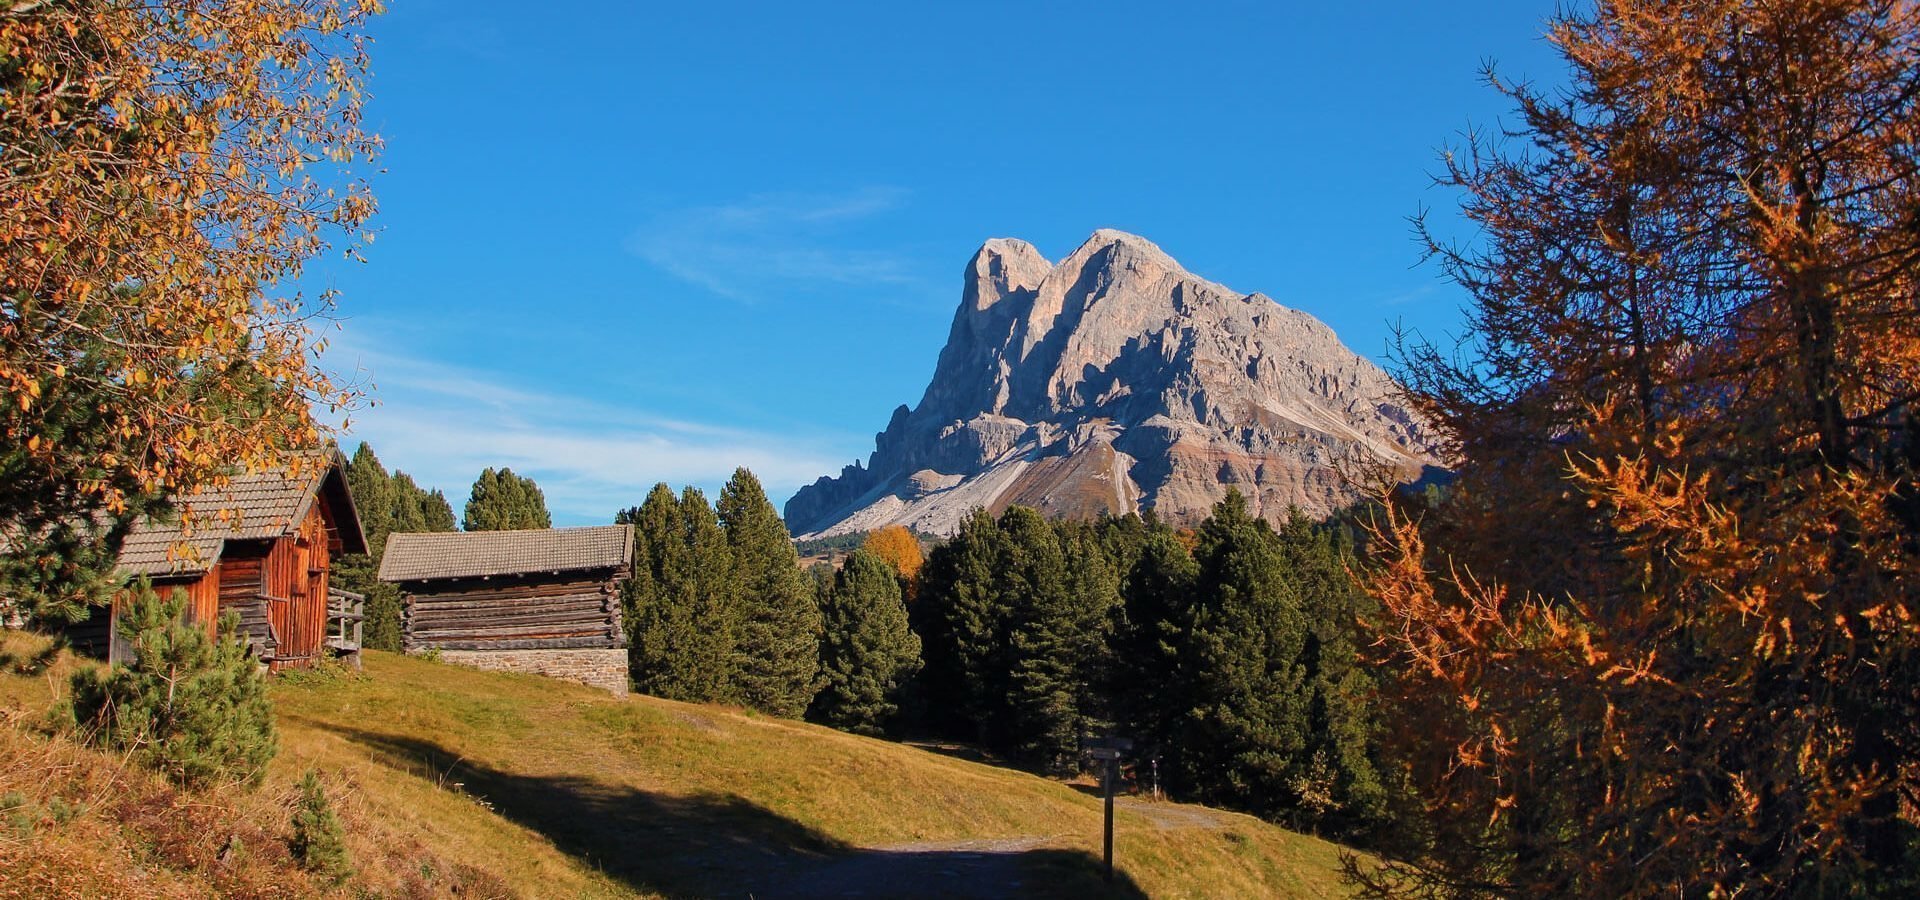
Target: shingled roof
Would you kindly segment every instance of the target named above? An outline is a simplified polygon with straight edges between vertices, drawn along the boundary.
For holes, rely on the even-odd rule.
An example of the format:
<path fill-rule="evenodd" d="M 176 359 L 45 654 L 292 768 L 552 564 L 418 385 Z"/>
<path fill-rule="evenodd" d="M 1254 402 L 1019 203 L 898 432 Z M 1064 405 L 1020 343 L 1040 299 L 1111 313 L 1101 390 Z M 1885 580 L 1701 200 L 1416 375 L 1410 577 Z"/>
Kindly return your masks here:
<path fill-rule="evenodd" d="M 218 562 L 227 540 L 273 539 L 295 533 L 321 491 L 328 491 L 345 552 L 365 552 L 365 539 L 344 480 L 345 458 L 335 449 L 303 453 L 287 466 L 233 476 L 225 486 L 207 488 L 173 500 L 175 510 L 191 512 L 190 527 L 176 515 L 170 520 L 147 519 L 136 524 L 123 542 L 118 562 L 118 571 L 129 576 L 193 575 L 207 571 Z"/>
<path fill-rule="evenodd" d="M 547 573 L 628 567 L 631 559 L 631 525 L 617 525 L 534 530 L 391 534 L 388 539 L 379 574 L 380 580 L 393 582 L 517 574 Z"/>

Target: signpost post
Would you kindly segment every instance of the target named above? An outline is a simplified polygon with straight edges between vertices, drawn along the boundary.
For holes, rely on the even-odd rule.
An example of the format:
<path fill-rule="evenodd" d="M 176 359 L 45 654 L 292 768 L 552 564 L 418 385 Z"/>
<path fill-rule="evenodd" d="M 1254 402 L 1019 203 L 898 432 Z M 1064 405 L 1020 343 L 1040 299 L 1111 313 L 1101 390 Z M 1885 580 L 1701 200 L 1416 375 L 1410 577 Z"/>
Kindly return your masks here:
<path fill-rule="evenodd" d="M 1119 774 L 1119 761 L 1132 746 L 1131 739 L 1117 737 L 1087 740 L 1086 747 L 1090 757 L 1103 762 L 1104 824 L 1103 854 L 1106 880 L 1111 883 L 1114 875 L 1113 860 L 1113 817 L 1115 792 Z"/>

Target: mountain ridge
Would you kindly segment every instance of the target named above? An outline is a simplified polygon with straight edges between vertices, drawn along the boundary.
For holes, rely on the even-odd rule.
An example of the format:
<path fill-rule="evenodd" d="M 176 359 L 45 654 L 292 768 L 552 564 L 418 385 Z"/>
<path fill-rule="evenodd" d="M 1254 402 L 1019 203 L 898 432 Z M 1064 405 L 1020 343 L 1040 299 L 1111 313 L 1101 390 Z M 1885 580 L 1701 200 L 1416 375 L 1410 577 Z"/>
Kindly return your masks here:
<path fill-rule="evenodd" d="M 985 241 L 964 269 L 962 297 L 932 378 L 918 405 L 896 407 L 871 456 L 798 491 L 785 507 L 794 534 L 818 538 L 900 523 L 931 534 L 950 534 L 975 506 L 997 511 L 1015 502 L 1055 515 L 1082 517 L 1150 508 L 1174 522 L 1199 521 L 1231 485 L 1242 489 L 1258 514 L 1277 521 L 1294 506 L 1320 516 L 1359 497 L 1345 470 L 1370 460 L 1409 482 L 1438 464 L 1432 437 L 1411 411 L 1398 403 L 1391 378 L 1345 346 L 1323 321 L 1259 293 L 1243 294 L 1190 273 L 1155 243 L 1127 232 L 1102 228 L 1056 264 L 1023 239 L 997 238 Z"/>

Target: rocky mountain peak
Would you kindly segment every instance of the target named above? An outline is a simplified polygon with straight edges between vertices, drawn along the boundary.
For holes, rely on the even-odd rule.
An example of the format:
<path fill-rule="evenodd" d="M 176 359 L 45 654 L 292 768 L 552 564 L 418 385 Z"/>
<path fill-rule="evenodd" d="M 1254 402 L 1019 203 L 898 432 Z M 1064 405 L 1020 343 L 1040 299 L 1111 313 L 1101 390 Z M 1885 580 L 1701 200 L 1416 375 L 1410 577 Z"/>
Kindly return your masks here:
<path fill-rule="evenodd" d="M 977 313 L 988 311 L 1010 295 L 1032 291 L 1052 268 L 1051 263 L 1031 244 L 1020 239 L 996 238 L 985 242 L 969 264 L 966 275 L 963 306 Z"/>
<path fill-rule="evenodd" d="M 1260 294 L 1242 294 L 1191 274 L 1153 242 L 1126 232 L 1102 228 L 1056 265 L 1025 240 L 987 240 L 964 271 L 962 298 L 932 381 L 917 407 L 896 409 L 867 466 L 853 465 L 800 491 L 787 505 L 788 522 L 797 534 L 838 534 L 899 522 L 930 533 L 949 533 L 970 509 L 1024 503 L 1061 515 L 1093 515 L 1151 506 L 1172 521 L 1198 520 L 1234 484 L 1260 513 L 1279 520 L 1293 506 L 1323 514 L 1354 499 L 1343 469 L 1364 456 L 1415 479 L 1434 462 L 1425 428 L 1394 400 L 1394 384 L 1377 367 L 1345 348 L 1322 322 Z"/>

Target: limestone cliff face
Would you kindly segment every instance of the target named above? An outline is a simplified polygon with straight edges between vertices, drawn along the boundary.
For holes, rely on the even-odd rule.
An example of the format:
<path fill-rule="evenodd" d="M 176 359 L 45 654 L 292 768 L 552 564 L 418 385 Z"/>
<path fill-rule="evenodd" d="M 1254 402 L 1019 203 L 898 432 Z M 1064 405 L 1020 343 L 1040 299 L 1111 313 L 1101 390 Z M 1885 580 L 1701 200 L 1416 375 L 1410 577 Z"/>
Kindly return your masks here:
<path fill-rule="evenodd" d="M 1437 463 L 1426 428 L 1394 399 L 1392 380 L 1375 365 L 1349 351 L 1321 321 L 1260 294 L 1244 295 L 1194 276 L 1148 240 L 1104 229 L 1056 265 L 1023 240 L 988 240 L 967 266 L 963 297 L 931 383 L 917 407 L 896 409 L 866 467 L 856 464 L 799 491 L 786 505 L 786 522 L 798 536 L 830 536 L 898 523 L 932 534 L 951 534 L 971 508 L 1028 504 L 1052 515 L 1081 517 L 1153 507 L 1163 519 L 1183 524 L 1200 521 L 1231 486 L 1240 488 L 1257 513 L 1277 521 L 1294 505 L 1320 516 L 1356 499 L 1348 477 L 1367 464 L 1382 464 L 1409 482 Z"/>

